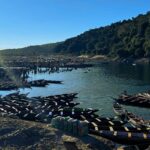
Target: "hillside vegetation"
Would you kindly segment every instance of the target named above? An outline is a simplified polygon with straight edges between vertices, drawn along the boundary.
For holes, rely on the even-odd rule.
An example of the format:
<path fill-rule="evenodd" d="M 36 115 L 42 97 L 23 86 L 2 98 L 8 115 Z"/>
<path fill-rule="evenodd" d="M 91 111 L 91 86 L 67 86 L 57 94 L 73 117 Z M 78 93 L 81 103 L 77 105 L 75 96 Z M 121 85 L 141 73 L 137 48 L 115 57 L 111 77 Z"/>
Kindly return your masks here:
<path fill-rule="evenodd" d="M 63 54 L 68 54 L 79 55 L 83 54 L 96 55 L 100 54 L 102 55 L 106 55 L 112 57 L 118 57 L 122 58 L 131 57 L 135 58 L 150 57 L 150 12 L 148 12 L 148 13 L 144 15 L 140 15 L 135 18 L 130 19 L 115 23 L 105 27 L 102 27 L 88 31 L 76 37 L 71 38 L 64 41 L 60 43 L 49 44 L 37 46 L 32 46 L 20 49 L 10 50 L 6 50 L 1 52 L 1 54 L 13 55 L 26 55 L 30 54 L 31 55 L 50 54 L 54 53 Z"/>
<path fill-rule="evenodd" d="M 53 44 L 48 44 L 40 45 L 25 47 L 24 48 L 12 49 L 1 50 L 0 53 L 0 55 L 4 55 L 8 56 L 11 55 L 9 56 L 16 55 L 27 55 L 31 56 L 40 55 L 46 55 L 55 51 L 52 50 L 59 44 L 61 43 L 51 43 Z"/>

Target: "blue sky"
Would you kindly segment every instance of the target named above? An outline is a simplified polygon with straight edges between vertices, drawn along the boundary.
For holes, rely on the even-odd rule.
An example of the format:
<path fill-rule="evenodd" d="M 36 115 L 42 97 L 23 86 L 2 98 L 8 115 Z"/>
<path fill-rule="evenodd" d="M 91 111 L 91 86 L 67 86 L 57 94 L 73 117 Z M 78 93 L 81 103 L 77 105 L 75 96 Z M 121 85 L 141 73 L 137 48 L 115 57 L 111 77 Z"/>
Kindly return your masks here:
<path fill-rule="evenodd" d="M 24 46 L 55 42 L 64 40 L 71 37 L 75 36 L 87 30 L 98 27 L 108 25 L 112 23 L 117 21 L 134 17 L 141 13 L 145 13 L 150 10 L 150 0 L 0 0 L 0 49 L 24 47 Z"/>

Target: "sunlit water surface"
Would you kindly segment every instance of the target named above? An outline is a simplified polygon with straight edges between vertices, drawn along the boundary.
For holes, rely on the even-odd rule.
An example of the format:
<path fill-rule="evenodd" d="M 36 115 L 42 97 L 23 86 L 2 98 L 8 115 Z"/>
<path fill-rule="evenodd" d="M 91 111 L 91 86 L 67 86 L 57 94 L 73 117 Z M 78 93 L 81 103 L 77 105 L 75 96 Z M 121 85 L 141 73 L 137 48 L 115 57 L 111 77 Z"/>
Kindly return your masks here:
<path fill-rule="evenodd" d="M 30 92 L 29 96 L 43 96 L 75 92 L 79 93 L 77 101 L 81 103 L 80 106 L 85 108 L 86 107 L 90 107 L 100 109 L 99 114 L 106 116 L 113 116 L 114 114 L 112 108 L 113 101 L 112 97 L 117 97 L 122 91 L 126 90 L 131 94 L 150 90 L 150 66 L 146 65 L 141 66 L 135 65 L 137 66 L 118 64 L 100 64 L 92 68 L 79 69 L 68 72 L 53 73 L 49 74 L 48 73 L 34 74 L 30 73 L 30 80 L 34 79 L 42 79 L 59 80 L 63 81 L 63 84 L 51 84 L 45 88 L 37 88 L 35 87 L 31 89 L 20 89 L 21 92 L 24 93 Z M 141 108 L 128 106 L 124 106 L 129 110 L 147 119 L 150 119 L 150 109 Z M 0 91 L 0 95 L 4 95 L 15 91 Z"/>

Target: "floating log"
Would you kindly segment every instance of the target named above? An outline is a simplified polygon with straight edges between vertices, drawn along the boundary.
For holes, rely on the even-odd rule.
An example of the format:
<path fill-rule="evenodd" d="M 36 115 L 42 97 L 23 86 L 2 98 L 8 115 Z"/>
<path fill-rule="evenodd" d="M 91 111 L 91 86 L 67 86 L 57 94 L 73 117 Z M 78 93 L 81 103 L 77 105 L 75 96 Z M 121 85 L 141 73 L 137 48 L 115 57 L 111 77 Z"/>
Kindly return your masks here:
<path fill-rule="evenodd" d="M 140 117 L 135 115 L 136 114 L 134 114 L 130 112 L 127 113 L 127 118 L 129 122 L 130 123 L 134 126 L 144 128 L 148 128 L 146 127 L 150 128 L 150 121 L 147 121 Z"/>
<path fill-rule="evenodd" d="M 120 104 L 115 102 L 113 105 L 113 109 L 116 115 L 122 118 L 123 117 L 125 117 L 127 112 Z"/>
<path fill-rule="evenodd" d="M 149 145 L 150 141 L 150 133 L 140 132 L 132 132 L 116 131 L 102 130 L 100 131 L 90 130 L 90 133 L 96 135 L 103 137 L 118 143 L 123 144 L 134 145 L 138 145 L 142 144 L 145 145 L 145 144 Z"/>
<path fill-rule="evenodd" d="M 114 112 L 123 120 L 127 120 L 131 125 L 136 127 L 139 128 L 139 127 L 142 128 L 150 128 L 150 121 L 147 121 L 140 117 L 135 115 L 135 114 L 132 113 L 123 108 L 119 103 L 115 103 L 113 106 Z"/>
<path fill-rule="evenodd" d="M 150 108 L 150 94 L 148 93 L 138 93 L 140 94 L 132 95 L 122 94 L 122 95 L 115 99 L 114 100 L 119 103 L 127 105 L 137 106 L 141 107 Z"/>
<path fill-rule="evenodd" d="M 53 80 L 55 81 L 51 80 L 46 80 L 42 79 L 40 80 L 36 80 L 27 82 L 27 84 L 29 84 L 32 88 L 32 86 L 35 87 L 44 87 L 48 85 L 49 84 L 60 84 L 63 82 L 61 81 L 57 81 Z"/>

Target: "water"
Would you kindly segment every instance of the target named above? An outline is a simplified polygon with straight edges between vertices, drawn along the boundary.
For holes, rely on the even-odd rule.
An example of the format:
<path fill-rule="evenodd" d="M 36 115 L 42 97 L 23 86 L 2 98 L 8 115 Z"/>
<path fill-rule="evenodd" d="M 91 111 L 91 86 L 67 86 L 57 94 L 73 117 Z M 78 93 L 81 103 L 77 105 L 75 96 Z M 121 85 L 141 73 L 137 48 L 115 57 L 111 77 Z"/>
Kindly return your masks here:
<path fill-rule="evenodd" d="M 103 116 L 113 116 L 114 114 L 112 109 L 112 105 L 113 101 L 112 97 L 117 97 L 122 91 L 126 90 L 131 94 L 139 92 L 146 91 L 150 90 L 150 66 L 146 65 L 141 66 L 135 65 L 137 66 L 118 64 L 119 65 L 113 64 L 102 64 L 95 67 L 87 69 L 80 69 L 74 70 L 70 72 L 64 72 L 48 74 L 49 73 L 35 74 L 30 73 L 30 80 L 35 79 L 42 79 L 59 80 L 63 81 L 63 84 L 51 84 L 45 88 L 37 88 L 35 87 L 31 89 L 21 89 L 21 92 L 25 93 L 30 92 L 29 96 L 43 96 L 75 92 L 79 93 L 77 101 L 81 103 L 80 107 L 90 107 L 100 109 L 99 114 Z M 128 106 L 124 106 L 130 111 L 147 119 L 150 119 L 150 109 L 141 108 Z M 0 94 L 5 95 L 11 92 L 2 92 L 1 90 Z"/>

